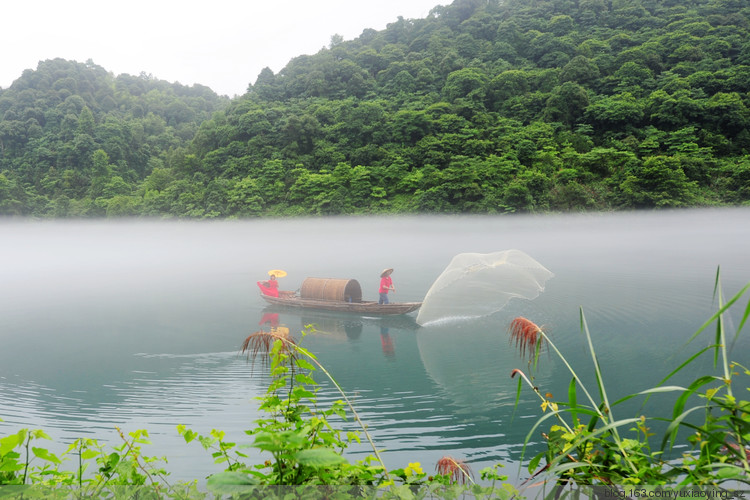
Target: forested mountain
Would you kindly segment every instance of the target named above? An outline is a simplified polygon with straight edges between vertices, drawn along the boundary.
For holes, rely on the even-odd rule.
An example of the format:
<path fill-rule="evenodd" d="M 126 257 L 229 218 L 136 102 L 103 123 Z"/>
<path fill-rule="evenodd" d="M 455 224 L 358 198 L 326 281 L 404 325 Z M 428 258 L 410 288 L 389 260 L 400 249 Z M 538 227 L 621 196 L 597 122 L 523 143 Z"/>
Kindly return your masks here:
<path fill-rule="evenodd" d="M 197 85 L 190 87 L 159 81 L 148 75 L 116 77 L 89 61 L 85 64 L 56 59 L 40 62 L 36 71 L 28 70 L 7 89 L 0 92 L 0 214 L 44 216 L 92 216 L 133 214 L 142 212 L 161 213 L 161 207 L 153 208 L 144 194 L 153 185 L 169 171 L 164 165 L 171 162 L 171 157 L 189 147 L 200 125 L 229 102 L 228 98 L 221 98 L 207 87 Z"/>
<path fill-rule="evenodd" d="M 750 7 L 742 0 L 457 0 L 450 5 L 435 7 L 426 19 L 398 19 L 382 31 L 366 30 L 352 42 L 333 36 L 329 47 L 314 55 L 295 58 L 277 75 L 266 68 L 244 96 L 227 101 L 200 85 L 188 88 L 144 77 L 114 76 L 93 65 L 48 60 L 0 93 L 0 213 L 42 216 L 151 215 L 202 217 L 401 212 L 493 213 L 521 211 L 616 209 L 750 203 Z"/>

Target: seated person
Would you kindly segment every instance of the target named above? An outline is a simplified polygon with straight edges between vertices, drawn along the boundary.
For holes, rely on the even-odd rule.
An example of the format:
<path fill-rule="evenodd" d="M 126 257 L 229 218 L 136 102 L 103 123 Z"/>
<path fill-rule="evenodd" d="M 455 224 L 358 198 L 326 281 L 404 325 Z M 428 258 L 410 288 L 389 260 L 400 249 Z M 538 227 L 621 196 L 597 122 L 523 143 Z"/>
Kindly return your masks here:
<path fill-rule="evenodd" d="M 258 281 L 257 284 L 264 295 L 275 297 L 279 297 L 278 282 L 275 275 L 271 275 L 269 281 Z"/>

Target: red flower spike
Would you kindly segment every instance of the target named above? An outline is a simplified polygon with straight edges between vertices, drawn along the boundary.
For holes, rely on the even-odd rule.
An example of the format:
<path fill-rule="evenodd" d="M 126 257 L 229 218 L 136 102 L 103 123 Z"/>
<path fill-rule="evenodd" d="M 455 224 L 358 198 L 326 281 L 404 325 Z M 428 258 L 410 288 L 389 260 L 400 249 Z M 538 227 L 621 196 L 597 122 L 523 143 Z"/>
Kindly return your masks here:
<path fill-rule="evenodd" d="M 522 317 L 516 317 L 511 323 L 509 327 L 510 337 L 510 343 L 514 342 L 522 357 L 525 357 L 528 350 L 530 357 L 534 353 L 538 344 L 543 341 L 542 330 L 539 326 L 526 318 Z"/>
<path fill-rule="evenodd" d="M 455 459 L 449 456 L 444 456 L 437 462 L 436 469 L 438 474 L 449 476 L 450 480 L 452 484 L 466 484 L 467 480 L 473 476 L 469 466 L 461 460 Z"/>

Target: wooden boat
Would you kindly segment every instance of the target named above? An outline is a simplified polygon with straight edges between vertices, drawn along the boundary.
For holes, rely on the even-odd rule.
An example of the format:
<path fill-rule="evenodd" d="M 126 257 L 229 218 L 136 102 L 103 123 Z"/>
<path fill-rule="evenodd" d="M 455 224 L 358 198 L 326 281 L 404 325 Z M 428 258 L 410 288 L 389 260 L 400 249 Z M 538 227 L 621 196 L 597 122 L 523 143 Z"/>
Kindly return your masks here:
<path fill-rule="evenodd" d="M 420 308 L 423 302 L 411 302 L 380 304 L 374 301 L 363 301 L 359 283 L 355 280 L 328 278 L 306 278 L 298 292 L 279 290 L 278 296 L 270 295 L 261 292 L 261 297 L 267 302 L 274 305 L 295 308 L 325 310 L 377 316 L 407 314 Z"/>
<path fill-rule="evenodd" d="M 264 300 L 270 304 L 288 307 L 314 309 L 354 313 L 368 315 L 392 315 L 407 314 L 417 310 L 423 304 L 420 302 L 408 302 L 400 303 L 380 304 L 374 301 L 368 301 L 352 302 L 306 299 L 301 298 L 295 295 L 289 296 L 284 296 L 280 291 L 280 297 L 275 297 L 264 295 L 260 295 Z"/>

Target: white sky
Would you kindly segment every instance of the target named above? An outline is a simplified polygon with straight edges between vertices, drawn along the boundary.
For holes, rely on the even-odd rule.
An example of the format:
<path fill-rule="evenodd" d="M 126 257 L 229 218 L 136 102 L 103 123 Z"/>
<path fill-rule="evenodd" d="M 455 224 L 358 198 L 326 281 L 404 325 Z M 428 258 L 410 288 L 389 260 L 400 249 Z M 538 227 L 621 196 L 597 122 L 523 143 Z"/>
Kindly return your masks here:
<path fill-rule="evenodd" d="M 425 18 L 434 6 L 449 4 L 452 0 L 129 0 L 22 0 L 4 3 L 0 20 L 0 88 L 6 88 L 27 69 L 36 69 L 38 61 L 57 58 L 84 62 L 89 59 L 115 75 L 148 73 L 159 79 L 189 85 L 197 83 L 210 87 L 219 94 L 242 95 L 266 65 L 277 74 L 294 56 L 312 54 L 329 45 L 331 35 L 340 34 L 347 40 L 355 39 L 366 28 L 381 30 L 400 16 L 409 19 Z"/>

